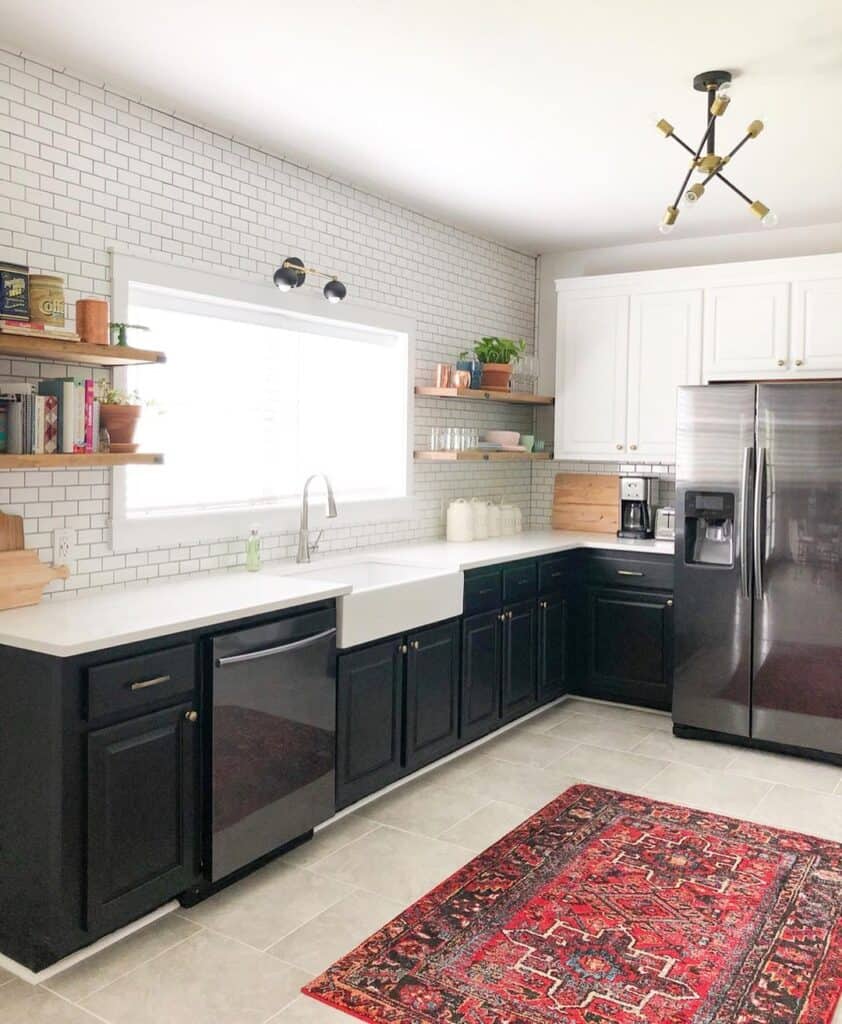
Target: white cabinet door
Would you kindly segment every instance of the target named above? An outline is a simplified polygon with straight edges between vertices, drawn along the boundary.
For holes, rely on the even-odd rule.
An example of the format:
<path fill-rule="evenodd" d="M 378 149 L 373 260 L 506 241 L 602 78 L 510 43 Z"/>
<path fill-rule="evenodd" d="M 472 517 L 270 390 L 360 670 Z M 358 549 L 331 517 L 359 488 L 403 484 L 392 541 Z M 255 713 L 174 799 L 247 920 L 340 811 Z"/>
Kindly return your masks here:
<path fill-rule="evenodd" d="M 701 384 L 702 318 L 702 291 L 696 290 L 637 295 L 631 297 L 628 375 L 628 451 L 638 459 L 673 462 L 675 451 L 676 390 L 680 385 Z"/>
<path fill-rule="evenodd" d="M 715 379 L 777 376 L 785 373 L 788 365 L 788 315 L 789 285 L 781 282 L 712 287 L 705 290 L 704 311 L 704 380 Z"/>
<path fill-rule="evenodd" d="M 815 372 L 832 371 L 842 374 L 842 277 L 794 281 L 792 296 L 793 312 L 790 368 L 796 373 L 808 375 Z"/>
<path fill-rule="evenodd" d="M 556 459 L 592 457 L 600 459 L 626 456 L 626 396 L 629 296 L 559 295 L 558 312 L 555 453 Z"/>

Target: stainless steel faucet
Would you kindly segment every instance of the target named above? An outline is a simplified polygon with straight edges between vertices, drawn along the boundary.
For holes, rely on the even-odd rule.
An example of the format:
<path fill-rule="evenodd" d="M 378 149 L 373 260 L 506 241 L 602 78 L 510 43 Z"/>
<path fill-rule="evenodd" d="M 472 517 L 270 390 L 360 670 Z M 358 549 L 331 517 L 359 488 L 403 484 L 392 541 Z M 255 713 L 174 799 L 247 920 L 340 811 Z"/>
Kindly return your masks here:
<path fill-rule="evenodd" d="M 311 552 L 316 550 L 321 536 L 320 532 L 315 543 L 311 546 L 309 540 L 308 490 L 311 482 L 318 477 L 324 480 L 327 492 L 327 503 L 326 518 L 337 518 L 337 510 L 332 486 L 327 476 L 323 474 L 312 474 L 305 483 L 303 490 L 300 524 L 296 562 L 301 563 L 310 562 Z"/>

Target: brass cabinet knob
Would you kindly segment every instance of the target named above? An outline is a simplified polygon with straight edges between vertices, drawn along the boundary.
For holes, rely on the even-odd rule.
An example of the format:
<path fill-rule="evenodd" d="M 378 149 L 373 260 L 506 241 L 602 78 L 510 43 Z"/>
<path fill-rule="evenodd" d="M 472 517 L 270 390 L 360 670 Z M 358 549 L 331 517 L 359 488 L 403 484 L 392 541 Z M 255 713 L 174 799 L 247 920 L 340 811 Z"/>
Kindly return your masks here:
<path fill-rule="evenodd" d="M 636 451 L 638 446 L 636 444 L 632 444 L 629 446 L 631 451 Z"/>
<path fill-rule="evenodd" d="M 198 719 L 198 712 L 195 710 L 191 710 L 185 713 L 185 720 L 191 723 L 195 723 Z"/>
<path fill-rule="evenodd" d="M 412 648 L 416 651 L 420 649 L 420 641 L 418 640 L 413 640 L 411 644 Z"/>
<path fill-rule="evenodd" d="M 505 612 L 498 614 L 498 620 L 502 622 L 506 620 L 506 616 L 507 617 Z"/>
<path fill-rule="evenodd" d="M 542 609 L 547 609 L 548 607 L 548 603 L 546 600 L 542 600 L 539 604 Z"/>
<path fill-rule="evenodd" d="M 668 599 L 666 602 L 666 606 L 668 607 L 672 607 L 673 605 L 673 601 L 672 599 Z"/>
<path fill-rule="evenodd" d="M 803 364 L 803 360 L 799 359 L 796 359 L 795 361 L 795 365 L 798 366 L 802 366 Z"/>
<path fill-rule="evenodd" d="M 782 368 L 785 364 L 785 360 L 781 359 L 780 359 L 778 360 L 777 361 L 777 365 Z"/>
<path fill-rule="evenodd" d="M 508 620 L 512 620 L 513 616 L 513 612 L 508 610 L 507 615 Z"/>
<path fill-rule="evenodd" d="M 408 646 L 405 644 L 400 644 L 398 647 L 398 653 L 403 654 L 407 654 L 408 652 Z"/>
<path fill-rule="evenodd" d="M 621 443 L 617 443 L 616 445 L 616 449 L 618 450 L 622 450 L 623 449 L 623 445 Z"/>

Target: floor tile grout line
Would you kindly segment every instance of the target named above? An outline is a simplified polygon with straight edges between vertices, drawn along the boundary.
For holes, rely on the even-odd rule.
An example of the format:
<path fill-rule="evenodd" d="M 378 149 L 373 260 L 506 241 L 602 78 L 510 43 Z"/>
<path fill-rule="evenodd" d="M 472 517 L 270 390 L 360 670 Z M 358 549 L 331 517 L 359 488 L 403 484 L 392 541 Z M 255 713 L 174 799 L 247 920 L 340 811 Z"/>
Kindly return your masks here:
<path fill-rule="evenodd" d="M 124 978 L 157 959 L 161 954 L 172 952 L 172 950 L 198 935 L 201 931 L 205 930 L 203 926 L 190 922 L 196 925 L 196 930 L 166 948 L 159 953 L 133 966 L 128 970 L 118 975 L 85 995 L 82 1000 L 71 1000 L 67 997 L 62 997 L 67 999 L 74 1005 L 86 1010 L 86 1012 L 93 1012 L 83 1005 L 83 1001 L 88 999 L 107 988 L 112 984 Z M 49 982 L 53 979 L 49 979 L 43 985 L 56 995 L 62 995 L 61 993 L 49 988 Z M 86 963 L 90 963 L 94 959 L 93 957 L 87 961 L 80 961 L 80 964 L 73 966 L 79 966 Z M 59 978 L 63 975 L 59 974 L 54 977 Z M 185 921 L 190 919 L 183 918 Z M 73 970 L 72 966 L 69 970 Z"/>
<path fill-rule="evenodd" d="M 82 1011 L 93 1019 L 103 1022 L 103 1024 L 119 1024 L 119 1022 L 113 1020 L 91 1010 L 72 1000 L 65 996 L 50 989 L 47 989 L 45 985 L 39 985 L 34 989 L 40 988 L 73 1007 Z"/>
<path fill-rule="evenodd" d="M 293 928 L 279 936 L 262 949 L 261 952 L 267 953 L 272 947 L 284 939 L 289 937 L 294 934 L 302 928 L 310 924 L 323 914 L 339 905 L 344 900 L 358 892 L 363 891 L 361 887 L 357 886 L 352 883 L 342 883 L 349 886 L 351 891 L 346 893 L 308 918 L 301 922 Z M 326 876 L 313 875 L 318 881 L 323 882 Z"/>
<path fill-rule="evenodd" d="M 360 811 L 359 816 L 368 822 L 372 823 L 372 828 L 349 840 L 329 852 L 318 858 L 312 863 L 318 863 L 322 860 L 338 852 L 359 839 L 369 835 L 379 827 L 380 823 L 364 817 Z M 288 866 L 293 867 L 297 867 L 305 871 L 311 868 L 313 864 L 298 864 L 293 862 Z M 350 820 L 350 816 L 340 820 Z M 300 848 L 302 849 L 306 848 L 306 843 Z"/>

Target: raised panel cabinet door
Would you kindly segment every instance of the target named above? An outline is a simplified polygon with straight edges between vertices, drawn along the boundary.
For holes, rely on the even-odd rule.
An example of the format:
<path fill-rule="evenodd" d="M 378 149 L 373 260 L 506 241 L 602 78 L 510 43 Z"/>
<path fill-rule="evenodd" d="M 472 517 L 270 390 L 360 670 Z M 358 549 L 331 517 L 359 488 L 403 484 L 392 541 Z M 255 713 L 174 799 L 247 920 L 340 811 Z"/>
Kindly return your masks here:
<path fill-rule="evenodd" d="M 462 647 L 460 725 L 460 738 L 465 742 L 479 738 L 500 725 L 501 643 L 501 611 L 498 609 L 464 618 L 462 622 Z"/>
<path fill-rule="evenodd" d="M 842 375 L 842 276 L 817 280 L 795 281 L 792 287 L 792 355 L 790 367 L 793 373 L 806 376 L 814 373 Z"/>
<path fill-rule="evenodd" d="M 87 779 L 87 929 L 99 932 L 119 927 L 175 897 L 197 881 L 197 853 L 198 725 L 192 721 L 192 704 L 183 704 L 88 733 Z"/>
<path fill-rule="evenodd" d="M 744 379 L 759 376 L 776 376 L 787 372 L 789 357 L 789 283 L 773 282 L 712 287 L 705 289 L 704 308 L 703 380 L 730 378 Z"/>
<path fill-rule="evenodd" d="M 452 751 L 459 744 L 459 625 L 457 620 L 410 633 L 407 638 L 406 691 L 405 764 L 408 771 L 414 770 Z"/>
<path fill-rule="evenodd" d="M 343 807 L 393 782 L 403 774 L 402 761 L 404 670 L 403 644 L 397 637 L 363 649 L 338 655 L 337 720 L 337 806 Z"/>
<path fill-rule="evenodd" d="M 538 701 L 537 686 L 537 601 L 531 600 L 504 608 L 501 689 L 501 713 L 504 723 L 519 717 L 535 707 Z"/>
<path fill-rule="evenodd" d="M 672 595 L 656 591 L 642 591 L 620 588 L 615 589 L 587 588 L 588 619 L 588 656 L 586 690 L 590 696 L 611 698 L 645 706 L 667 709 L 671 706 L 672 678 Z"/>
<path fill-rule="evenodd" d="M 568 666 L 569 596 L 564 592 L 558 592 L 538 600 L 538 648 L 537 661 L 538 683 L 538 703 L 545 703 L 562 695 L 568 690 Z"/>
<path fill-rule="evenodd" d="M 558 309 L 555 457 L 579 458 L 595 456 L 617 458 L 626 457 L 626 422 L 629 297 L 621 295 L 571 295 L 559 294 Z"/>
<path fill-rule="evenodd" d="M 677 387 L 701 384 L 702 322 L 702 291 L 694 290 L 631 296 L 630 304 L 630 326 L 628 382 L 628 452 L 638 457 L 672 462 L 675 452 Z"/>

